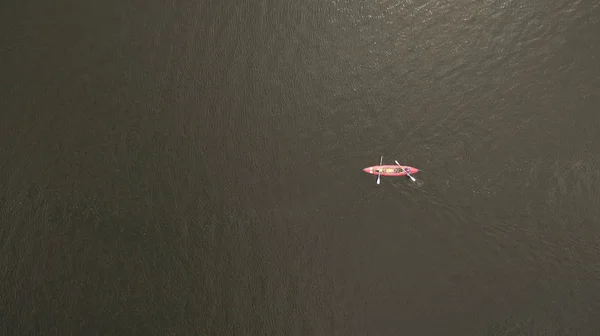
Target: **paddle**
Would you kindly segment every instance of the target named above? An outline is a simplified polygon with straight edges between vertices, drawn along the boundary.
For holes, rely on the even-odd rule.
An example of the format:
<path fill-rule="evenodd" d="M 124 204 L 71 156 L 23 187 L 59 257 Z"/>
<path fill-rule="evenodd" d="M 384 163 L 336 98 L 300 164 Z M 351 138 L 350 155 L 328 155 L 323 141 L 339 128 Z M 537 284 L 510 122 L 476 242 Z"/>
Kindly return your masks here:
<path fill-rule="evenodd" d="M 380 183 L 381 169 L 380 169 L 378 174 L 377 185 L 381 184 Z M 381 167 L 382 163 L 383 156 L 381 156 L 380 161 L 380 165 Z"/>
<path fill-rule="evenodd" d="M 416 182 L 416 179 L 410 174 L 408 169 L 404 168 L 403 166 L 398 163 L 398 161 L 395 161 L 395 163 L 399 166 L 403 167 L 403 169 L 409 178 L 414 182 Z"/>

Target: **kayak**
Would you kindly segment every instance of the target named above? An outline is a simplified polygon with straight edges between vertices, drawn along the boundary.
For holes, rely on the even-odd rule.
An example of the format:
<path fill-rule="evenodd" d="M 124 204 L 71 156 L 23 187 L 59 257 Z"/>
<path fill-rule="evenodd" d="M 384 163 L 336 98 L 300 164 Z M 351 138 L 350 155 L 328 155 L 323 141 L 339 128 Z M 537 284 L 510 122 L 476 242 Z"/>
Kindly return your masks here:
<path fill-rule="evenodd" d="M 409 174 L 415 174 L 419 172 L 419 169 L 412 167 L 408 166 L 388 165 L 380 165 L 376 166 L 373 166 L 362 169 L 366 173 L 374 175 L 389 176 L 407 176 L 407 170 Z"/>
<path fill-rule="evenodd" d="M 401 165 L 398 161 L 395 161 L 396 165 L 382 165 L 383 155 L 380 159 L 380 165 L 368 167 L 363 169 L 363 172 L 373 175 L 378 175 L 377 184 L 380 185 L 380 176 L 391 176 L 389 177 L 398 176 L 408 176 L 414 183 L 417 180 L 411 175 L 419 172 L 419 169 L 413 167 Z"/>

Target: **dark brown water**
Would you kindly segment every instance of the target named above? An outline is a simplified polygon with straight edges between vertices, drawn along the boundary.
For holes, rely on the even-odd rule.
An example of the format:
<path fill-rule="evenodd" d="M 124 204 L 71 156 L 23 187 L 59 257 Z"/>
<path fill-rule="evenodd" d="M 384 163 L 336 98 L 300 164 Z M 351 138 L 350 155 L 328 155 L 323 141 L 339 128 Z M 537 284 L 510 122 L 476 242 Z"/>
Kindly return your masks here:
<path fill-rule="evenodd" d="M 4 38 L 0 61 L 4 86 L 0 100 L 0 330 L 5 335 L 597 335 L 600 328 L 600 149 L 600 3 L 596 1 L 274 1 L 131 3 L 30 1 L 4 4 L 0 22 Z M 377 164 L 381 155 L 389 165 L 396 161 L 422 169 L 415 183 L 403 178 L 383 178 L 381 186 L 360 169 Z"/>

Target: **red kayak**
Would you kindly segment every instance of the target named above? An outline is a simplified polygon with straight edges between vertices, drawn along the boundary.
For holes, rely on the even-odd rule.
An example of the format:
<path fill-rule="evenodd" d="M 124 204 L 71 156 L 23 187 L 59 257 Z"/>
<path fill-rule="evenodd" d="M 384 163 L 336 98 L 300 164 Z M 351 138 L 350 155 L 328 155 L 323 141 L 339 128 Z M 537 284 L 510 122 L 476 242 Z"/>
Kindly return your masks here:
<path fill-rule="evenodd" d="M 375 166 L 364 168 L 363 171 L 369 174 L 375 175 L 388 176 L 406 176 L 412 174 L 418 173 L 419 169 L 412 167 L 408 166 L 390 165 L 378 165 L 380 166 Z"/>
<path fill-rule="evenodd" d="M 363 169 L 364 172 L 370 174 L 378 176 L 377 184 L 381 183 L 380 182 L 380 176 L 408 176 L 412 181 L 416 181 L 412 175 L 418 173 L 419 169 L 413 167 L 401 165 L 396 161 L 396 165 L 381 165 L 383 157 L 381 156 L 380 165 L 368 167 Z"/>

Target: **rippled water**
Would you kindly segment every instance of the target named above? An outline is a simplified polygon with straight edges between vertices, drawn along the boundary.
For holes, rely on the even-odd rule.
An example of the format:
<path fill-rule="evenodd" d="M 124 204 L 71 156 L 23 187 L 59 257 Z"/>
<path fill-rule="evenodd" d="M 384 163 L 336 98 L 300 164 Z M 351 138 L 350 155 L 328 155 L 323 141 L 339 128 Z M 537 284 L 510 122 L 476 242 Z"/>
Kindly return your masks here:
<path fill-rule="evenodd" d="M 20 3 L 8 6 L 1 25 L 7 36 L 1 64 L 8 86 L 2 95 L 0 170 L 0 300 L 3 308 L 0 323 L 5 334 L 73 334 L 333 335 L 595 335 L 600 326 L 599 200 L 600 68 L 600 6 L 597 1 L 478 1 L 182 2 L 159 4 Z M 382 178 L 381 186 L 361 168 L 378 164 L 381 154 L 386 164 L 397 161 L 421 169 L 417 184 L 403 178 Z"/>

